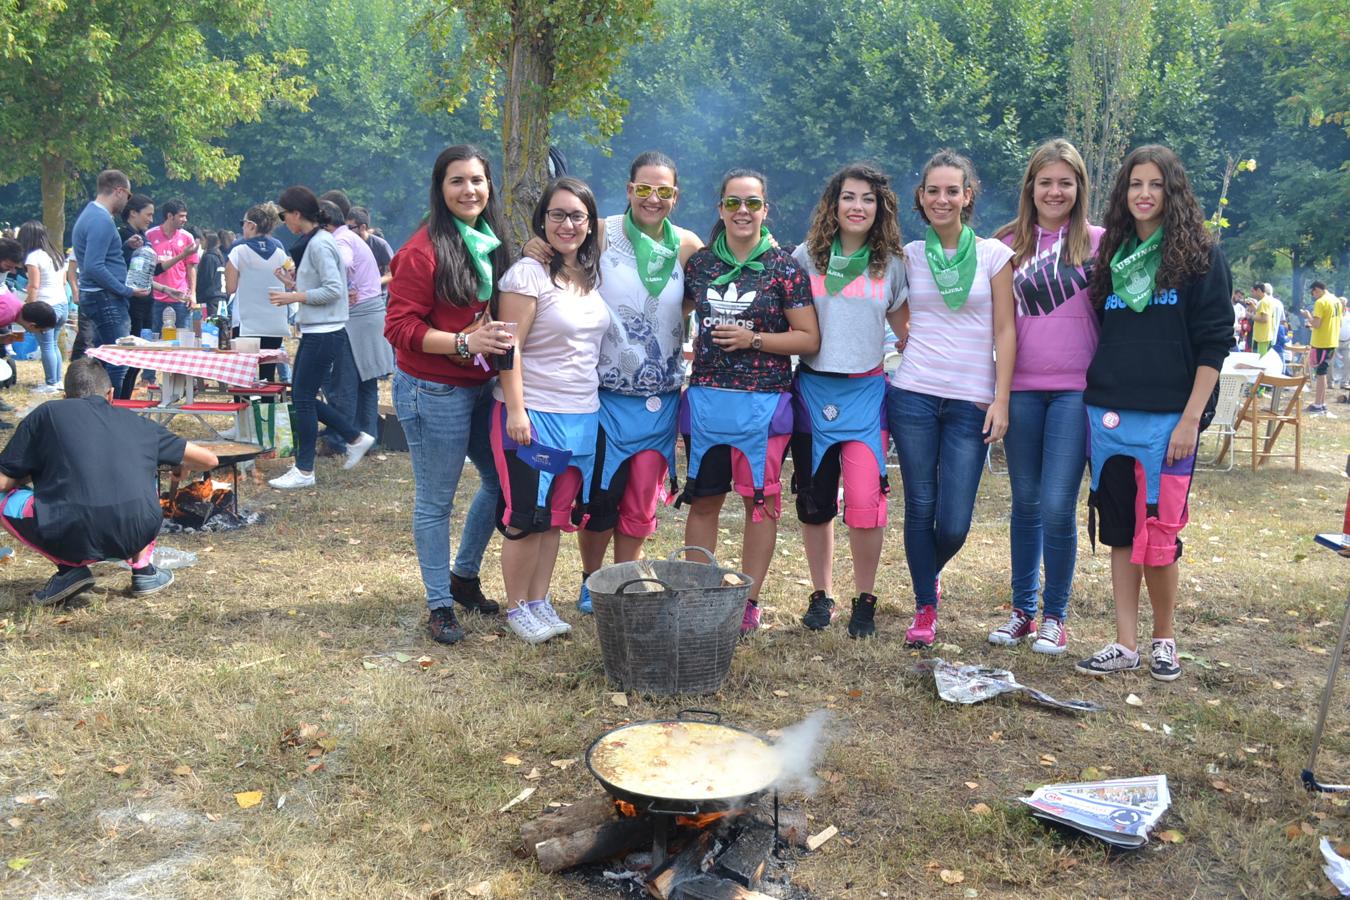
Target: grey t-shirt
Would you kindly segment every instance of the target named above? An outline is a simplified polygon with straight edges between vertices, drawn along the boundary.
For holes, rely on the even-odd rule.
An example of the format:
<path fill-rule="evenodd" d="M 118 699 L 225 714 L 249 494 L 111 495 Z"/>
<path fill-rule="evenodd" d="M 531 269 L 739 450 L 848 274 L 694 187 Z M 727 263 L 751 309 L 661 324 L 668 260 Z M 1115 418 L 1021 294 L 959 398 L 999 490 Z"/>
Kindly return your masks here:
<path fill-rule="evenodd" d="M 816 371 L 846 374 L 858 374 L 872 371 L 882 364 L 886 339 L 886 314 L 898 311 L 907 300 L 908 290 L 903 258 L 897 256 L 889 258 L 883 279 L 877 280 L 866 272 L 844 287 L 839 294 L 826 294 L 823 275 L 818 273 L 803 242 L 792 254 L 809 278 L 821 335 L 821 346 L 819 352 L 801 357 L 801 361 Z"/>

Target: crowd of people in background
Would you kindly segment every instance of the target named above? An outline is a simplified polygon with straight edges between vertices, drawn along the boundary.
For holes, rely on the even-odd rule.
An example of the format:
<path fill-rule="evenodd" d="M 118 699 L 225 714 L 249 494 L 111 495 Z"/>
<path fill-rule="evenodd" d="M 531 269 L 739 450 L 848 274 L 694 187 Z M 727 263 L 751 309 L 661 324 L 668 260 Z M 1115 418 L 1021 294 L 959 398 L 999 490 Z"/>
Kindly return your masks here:
<path fill-rule="evenodd" d="M 565 174 L 550 181 L 532 213 L 530 241 L 513 249 L 488 156 L 467 144 L 446 148 L 431 169 L 428 217 L 396 253 L 341 189 L 319 194 L 298 184 L 242 211 L 238 230 L 197 231 L 182 201 L 156 203 L 110 169 L 74 225 L 70 255 L 34 220 L 0 242 L 0 270 L 23 273 L 25 295 L 0 293 L 0 326 L 17 324 L 39 336 L 46 394 L 61 390 L 60 332 L 73 309 L 80 311 L 72 360 L 88 348 L 224 315 L 232 332 L 271 350 L 299 337 L 292 367 L 263 366 L 261 378 L 291 382 L 295 465 L 269 483 L 280 490 L 315 486 L 317 455 L 338 454 L 345 469 L 358 465 L 379 435 L 379 382 L 392 376 L 392 405 L 410 451 L 415 482 L 412 529 L 434 640 L 449 644 L 464 638 L 455 608 L 505 618 L 520 639 L 537 644 L 572 630 L 550 593 L 563 532 L 577 532 L 582 567 L 576 610 L 592 612 L 587 579 L 610 552 L 617 563 L 639 559 L 664 501 L 689 506 L 683 544 L 716 548 L 726 496 L 741 497 L 741 567 L 753 579 L 740 630 L 755 632 L 777 542 L 786 458 L 811 579 L 801 625 L 820 632 L 835 620 L 834 519 L 844 516 L 853 583 L 846 631 L 860 640 L 875 635 L 892 446 L 904 491 L 903 545 L 914 600 L 905 645 L 926 649 L 936 642 L 945 570 L 965 544 L 990 444 L 1004 442 L 1011 485 L 1011 613 L 987 640 L 1057 656 L 1067 651 L 1082 475 L 1089 473 L 1089 537 L 1110 547 L 1117 636 L 1075 667 L 1092 676 L 1141 668 L 1138 606 L 1145 585 L 1153 611 L 1148 670 L 1164 682 L 1181 675 L 1173 625 L 1195 447 L 1213 412 L 1219 370 L 1232 350 L 1283 356 L 1292 340 L 1290 316 L 1267 282 L 1233 291 L 1228 264 L 1209 229 L 1177 154 L 1158 144 L 1132 150 L 1114 179 L 1101 224 L 1088 222 L 1087 169 L 1074 145 L 1058 138 L 1036 148 L 1023 174 L 1016 217 L 984 238 L 972 226 L 980 184 L 973 161 L 949 149 L 930 157 L 911 196 L 925 231 L 905 244 L 900 231 L 901 193 L 877 166 L 855 162 L 829 177 L 803 239 L 769 232 L 769 179 L 751 168 L 731 168 L 722 179 L 707 240 L 670 220 L 681 197 L 675 161 L 653 150 L 632 161 L 623 210 L 602 216 L 589 185 Z M 1346 386 L 1350 320 L 1345 305 L 1319 280 L 1301 317 L 1310 331 L 1315 414 L 1325 414 L 1328 385 Z M 479 569 L 494 530 L 502 535 L 503 605 L 484 596 Z M 465 461 L 479 477 L 452 563 L 450 521 Z M 113 398 L 153 388 L 155 374 L 106 366 Z M 192 462 L 195 454 L 157 434 L 144 456 Z M 84 576 L 67 565 L 46 597 L 65 596 Z M 149 288 L 133 288 L 126 274 L 138 264 L 152 270 Z M 296 239 L 287 248 L 273 234 L 279 223 Z M 81 397 L 101 393 L 82 373 Z"/>

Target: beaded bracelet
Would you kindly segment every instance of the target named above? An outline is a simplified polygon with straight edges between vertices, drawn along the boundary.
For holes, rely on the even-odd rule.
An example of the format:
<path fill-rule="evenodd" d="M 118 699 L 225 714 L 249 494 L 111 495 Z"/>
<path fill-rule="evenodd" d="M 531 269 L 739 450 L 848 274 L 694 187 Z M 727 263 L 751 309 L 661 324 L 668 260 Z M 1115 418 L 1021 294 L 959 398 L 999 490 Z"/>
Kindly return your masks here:
<path fill-rule="evenodd" d="M 468 338 L 466 334 L 459 331 L 456 335 L 455 345 L 457 354 L 464 359 L 469 359 L 471 356 L 468 345 Z"/>

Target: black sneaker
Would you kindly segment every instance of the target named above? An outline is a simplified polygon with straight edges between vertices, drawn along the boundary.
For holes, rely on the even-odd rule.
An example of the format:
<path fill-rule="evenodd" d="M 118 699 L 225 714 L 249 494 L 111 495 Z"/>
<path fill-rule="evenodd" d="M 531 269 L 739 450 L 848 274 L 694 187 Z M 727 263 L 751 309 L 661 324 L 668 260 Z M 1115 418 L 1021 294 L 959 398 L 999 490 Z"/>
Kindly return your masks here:
<path fill-rule="evenodd" d="M 835 601 L 826 595 L 825 591 L 817 590 L 810 595 L 808 609 L 801 619 L 802 625 L 811 630 L 823 630 L 831 623 L 835 614 Z"/>
<path fill-rule="evenodd" d="M 428 625 L 430 634 L 436 642 L 444 644 L 453 644 L 463 640 L 465 634 L 457 619 L 453 607 L 441 607 L 430 611 Z"/>
<path fill-rule="evenodd" d="M 500 610 L 499 604 L 483 595 L 479 577 L 463 578 L 451 572 L 451 591 L 453 599 L 468 611 L 490 616 L 497 615 Z"/>
<path fill-rule="evenodd" d="M 81 566 L 65 569 L 52 576 L 44 587 L 32 595 L 32 602 L 37 605 L 52 605 L 71 598 L 95 583 L 95 578 L 87 567 Z"/>
<path fill-rule="evenodd" d="M 848 627 L 848 632 L 851 638 L 869 637 L 875 634 L 874 618 L 877 600 L 873 594 L 863 593 L 852 600 L 852 609 Z"/>
<path fill-rule="evenodd" d="M 1154 679 L 1167 682 L 1176 680 L 1181 674 L 1181 668 L 1178 663 L 1175 641 L 1171 639 L 1154 639 L 1152 643 L 1152 660 L 1150 668 L 1150 674 Z"/>

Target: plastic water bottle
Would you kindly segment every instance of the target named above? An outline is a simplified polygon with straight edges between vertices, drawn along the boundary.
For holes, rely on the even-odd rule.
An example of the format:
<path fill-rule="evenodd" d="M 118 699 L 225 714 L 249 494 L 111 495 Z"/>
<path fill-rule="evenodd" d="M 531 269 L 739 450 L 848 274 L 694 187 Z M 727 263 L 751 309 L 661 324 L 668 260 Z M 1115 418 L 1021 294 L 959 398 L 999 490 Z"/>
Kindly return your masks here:
<path fill-rule="evenodd" d="M 133 253 L 129 262 L 126 280 L 126 285 L 136 291 L 150 290 L 154 272 L 158 262 L 155 250 L 149 244 L 144 244 Z"/>
<path fill-rule="evenodd" d="M 170 305 L 166 304 L 163 310 L 162 320 L 161 340 L 169 342 L 177 340 L 175 309 Z"/>

